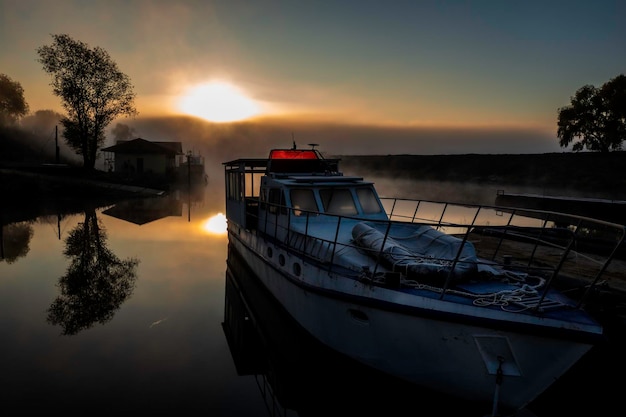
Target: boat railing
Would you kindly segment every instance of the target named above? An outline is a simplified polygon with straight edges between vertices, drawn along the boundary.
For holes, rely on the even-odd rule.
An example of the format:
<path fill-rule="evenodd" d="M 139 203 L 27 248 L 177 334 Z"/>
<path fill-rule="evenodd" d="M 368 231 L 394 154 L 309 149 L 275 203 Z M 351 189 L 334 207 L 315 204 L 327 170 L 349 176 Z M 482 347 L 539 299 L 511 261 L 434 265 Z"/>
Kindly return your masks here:
<path fill-rule="evenodd" d="M 265 233 L 291 249 L 327 265 L 330 272 L 342 266 L 336 264 L 336 255 L 342 251 L 365 251 L 351 240 L 345 238 L 356 223 L 366 221 L 372 224 L 380 224 L 380 230 L 384 230 L 384 241 L 391 238 L 388 227 L 393 223 L 409 223 L 423 225 L 460 239 L 463 247 L 466 242 L 474 247 L 479 258 L 491 265 L 528 274 L 535 274 L 543 278 L 545 285 L 536 306 L 540 307 L 550 287 L 557 287 L 577 301 L 577 306 L 582 307 L 593 289 L 612 287 L 617 290 L 626 291 L 626 253 L 624 246 L 625 229 L 623 225 L 579 216 L 547 211 L 483 205 L 471 205 L 424 200 L 394 199 L 382 198 L 382 202 L 388 217 L 387 222 L 361 217 L 312 212 L 299 209 L 296 217 L 294 208 L 279 205 L 276 211 L 285 214 L 287 221 L 282 224 L 278 222 L 264 228 Z M 439 260 L 454 267 L 464 262 L 460 248 L 455 257 Z M 441 286 L 442 298 L 453 286 L 454 274 L 450 273 Z M 319 234 L 320 223 L 334 226 L 332 234 L 325 236 Z M 388 269 L 378 256 L 371 273 Z M 295 221 L 299 222 L 298 231 L 293 226 Z M 363 271 L 354 271 L 357 276 Z"/>

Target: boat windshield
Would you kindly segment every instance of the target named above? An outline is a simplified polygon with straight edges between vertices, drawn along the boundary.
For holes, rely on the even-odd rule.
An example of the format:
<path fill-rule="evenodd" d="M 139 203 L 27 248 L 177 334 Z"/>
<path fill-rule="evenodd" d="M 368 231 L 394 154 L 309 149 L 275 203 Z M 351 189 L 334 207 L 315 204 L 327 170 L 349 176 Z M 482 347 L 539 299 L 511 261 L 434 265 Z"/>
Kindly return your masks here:
<path fill-rule="evenodd" d="M 319 192 L 325 213 L 340 215 L 353 215 L 357 214 L 357 209 L 351 193 L 349 189 L 338 189 L 333 188 L 329 189 L 321 189 Z"/>
<path fill-rule="evenodd" d="M 310 214 L 315 214 L 320 211 L 316 203 L 315 196 L 313 190 L 309 189 L 292 189 L 290 192 L 291 204 L 294 210 L 294 215 L 298 216 L 302 215 L 303 211 L 314 212 Z"/>
<path fill-rule="evenodd" d="M 382 208 L 380 203 L 376 196 L 371 188 L 357 188 L 356 191 L 357 197 L 362 208 L 364 214 L 374 214 L 382 212 Z"/>

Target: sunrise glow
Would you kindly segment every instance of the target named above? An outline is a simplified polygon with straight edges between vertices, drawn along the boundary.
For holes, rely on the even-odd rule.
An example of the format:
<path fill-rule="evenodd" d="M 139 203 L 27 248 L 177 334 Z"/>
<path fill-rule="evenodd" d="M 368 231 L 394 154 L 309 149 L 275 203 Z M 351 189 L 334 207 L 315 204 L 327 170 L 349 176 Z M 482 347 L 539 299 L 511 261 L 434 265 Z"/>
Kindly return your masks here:
<path fill-rule="evenodd" d="M 179 101 L 178 108 L 183 113 L 200 117 L 213 122 L 229 122 L 243 120 L 256 115 L 260 112 L 259 106 L 233 85 L 222 82 L 209 82 L 211 83 L 201 84 L 190 88 Z"/>
<path fill-rule="evenodd" d="M 218 213 L 205 221 L 202 226 L 204 231 L 214 234 L 225 234 L 227 231 L 227 221 L 225 215 L 222 213 Z"/>

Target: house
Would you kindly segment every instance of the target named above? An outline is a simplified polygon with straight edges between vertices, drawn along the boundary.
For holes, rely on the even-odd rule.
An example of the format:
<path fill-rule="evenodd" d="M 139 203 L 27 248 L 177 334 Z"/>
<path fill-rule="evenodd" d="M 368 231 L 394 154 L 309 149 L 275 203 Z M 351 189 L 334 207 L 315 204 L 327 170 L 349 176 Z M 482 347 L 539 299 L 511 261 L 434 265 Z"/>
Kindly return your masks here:
<path fill-rule="evenodd" d="M 132 176 L 140 176 L 145 174 L 149 174 L 168 177 L 176 174 L 179 165 L 180 159 L 184 157 L 181 142 L 154 142 L 140 138 L 127 141 L 118 141 L 115 145 L 102 149 L 103 152 L 112 154 L 115 156 L 106 158 L 109 164 L 108 169 L 117 173 Z"/>

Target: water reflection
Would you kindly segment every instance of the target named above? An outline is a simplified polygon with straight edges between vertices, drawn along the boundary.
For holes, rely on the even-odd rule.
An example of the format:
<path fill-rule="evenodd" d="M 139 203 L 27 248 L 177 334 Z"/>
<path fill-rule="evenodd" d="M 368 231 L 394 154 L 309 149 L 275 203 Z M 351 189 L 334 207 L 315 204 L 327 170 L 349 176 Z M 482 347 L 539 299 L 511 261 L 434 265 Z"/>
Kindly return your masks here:
<path fill-rule="evenodd" d="M 92 326 L 96 322 L 102 324 L 106 323 L 114 316 L 115 312 L 132 293 L 137 276 L 137 267 L 139 260 L 134 258 L 120 259 L 107 247 L 107 234 L 94 209 L 84 211 L 84 221 L 71 230 L 65 240 L 64 256 L 71 261 L 65 275 L 60 278 L 58 284 L 61 294 L 53 302 L 47 312 L 47 323 L 62 326 L 62 335 L 73 335 Z"/>
<path fill-rule="evenodd" d="M 96 200 L 77 197 L 77 201 L 25 203 L 15 196 L 4 195 L 0 207 L 0 222 L 3 230 L 4 262 L 0 261 L 0 303 L 2 307 L 0 357 L 4 358 L 0 382 L 2 404 L 10 416 L 28 416 L 61 413 L 65 416 L 109 416 L 122 410 L 135 415 L 173 415 L 257 416 L 263 405 L 253 380 L 242 380 L 237 375 L 220 324 L 223 319 L 226 237 L 206 232 L 202 223 L 224 209 L 221 183 L 211 189 L 205 188 L 207 197 L 188 195 L 185 190 L 171 197 L 182 200 L 182 215 L 168 216 L 140 225 L 102 213 L 114 206 L 126 206 L 121 199 Z M 127 204 L 138 209 L 141 205 Z"/>
<path fill-rule="evenodd" d="M 30 250 L 29 245 L 34 233 L 32 226 L 27 222 L 20 222 L 7 225 L 6 227 L 0 226 L 0 261 L 4 261 L 10 264 L 17 261 L 18 258 L 26 256 Z"/>
<path fill-rule="evenodd" d="M 223 181 L 216 179 L 197 195 L 184 190 L 171 196 L 183 202 L 182 212 L 139 225 L 102 212 L 116 205 L 125 206 L 122 201 L 86 200 L 24 204 L 13 196 L 3 196 L 0 212 L 2 255 L 0 262 L 0 303 L 4 313 L 0 322 L 0 356 L 5 359 L 0 377 L 3 405 L 15 417 L 60 413 L 70 416 L 109 416 L 122 410 L 139 415 L 262 416 L 284 408 L 286 415 L 313 416 L 375 414 L 390 416 L 416 415 L 432 405 L 439 415 L 452 408 L 456 416 L 488 416 L 490 408 L 473 413 L 451 399 L 370 372 L 319 345 L 294 325 L 260 288 L 254 288 L 254 273 L 240 273 L 241 265 L 227 250 L 227 236 L 209 231 L 208 224 L 224 222 Z M 547 417 L 584 411 L 591 415 L 609 414 L 621 404 L 620 386 L 607 376 L 626 371 L 622 325 L 616 328 L 621 342 L 607 350 L 599 350 L 582 367 L 582 376 L 544 397 L 536 415 Z M 108 257 L 114 264 L 139 259 L 141 263 L 124 275 L 124 267 L 93 269 Z M 227 345 L 225 326 L 247 328 L 249 332 L 230 337 Z M 234 306 L 238 298 L 245 309 L 237 315 L 225 305 Z M 154 203 L 167 205 L 165 201 L 147 201 L 144 207 L 153 211 Z M 125 205 L 130 211 L 142 209 L 139 203 Z M 54 315 L 55 324 L 46 321 L 46 312 Z M 593 391 L 589 394 L 589 375 L 593 375 Z M 59 330 L 66 332 L 74 337 L 59 337 Z"/>
<path fill-rule="evenodd" d="M 202 226 L 204 230 L 210 233 L 220 235 L 225 235 L 227 232 L 227 221 L 225 215 L 222 213 L 218 213 L 205 221 Z"/>
<path fill-rule="evenodd" d="M 143 225 L 169 216 L 182 217 L 183 205 L 179 199 L 171 195 L 160 196 L 142 199 L 134 199 L 121 202 L 103 211 L 103 214 L 123 220 L 138 225 Z"/>
<path fill-rule="evenodd" d="M 122 201 L 107 209 L 103 213 L 109 216 L 117 218 L 138 225 L 143 225 L 149 223 L 168 217 L 182 217 L 183 213 L 183 202 L 186 202 L 187 208 L 187 215 L 188 221 L 191 221 L 191 208 L 194 206 L 201 206 L 204 202 L 206 184 L 195 184 L 190 187 L 182 187 L 160 196 Z"/>

